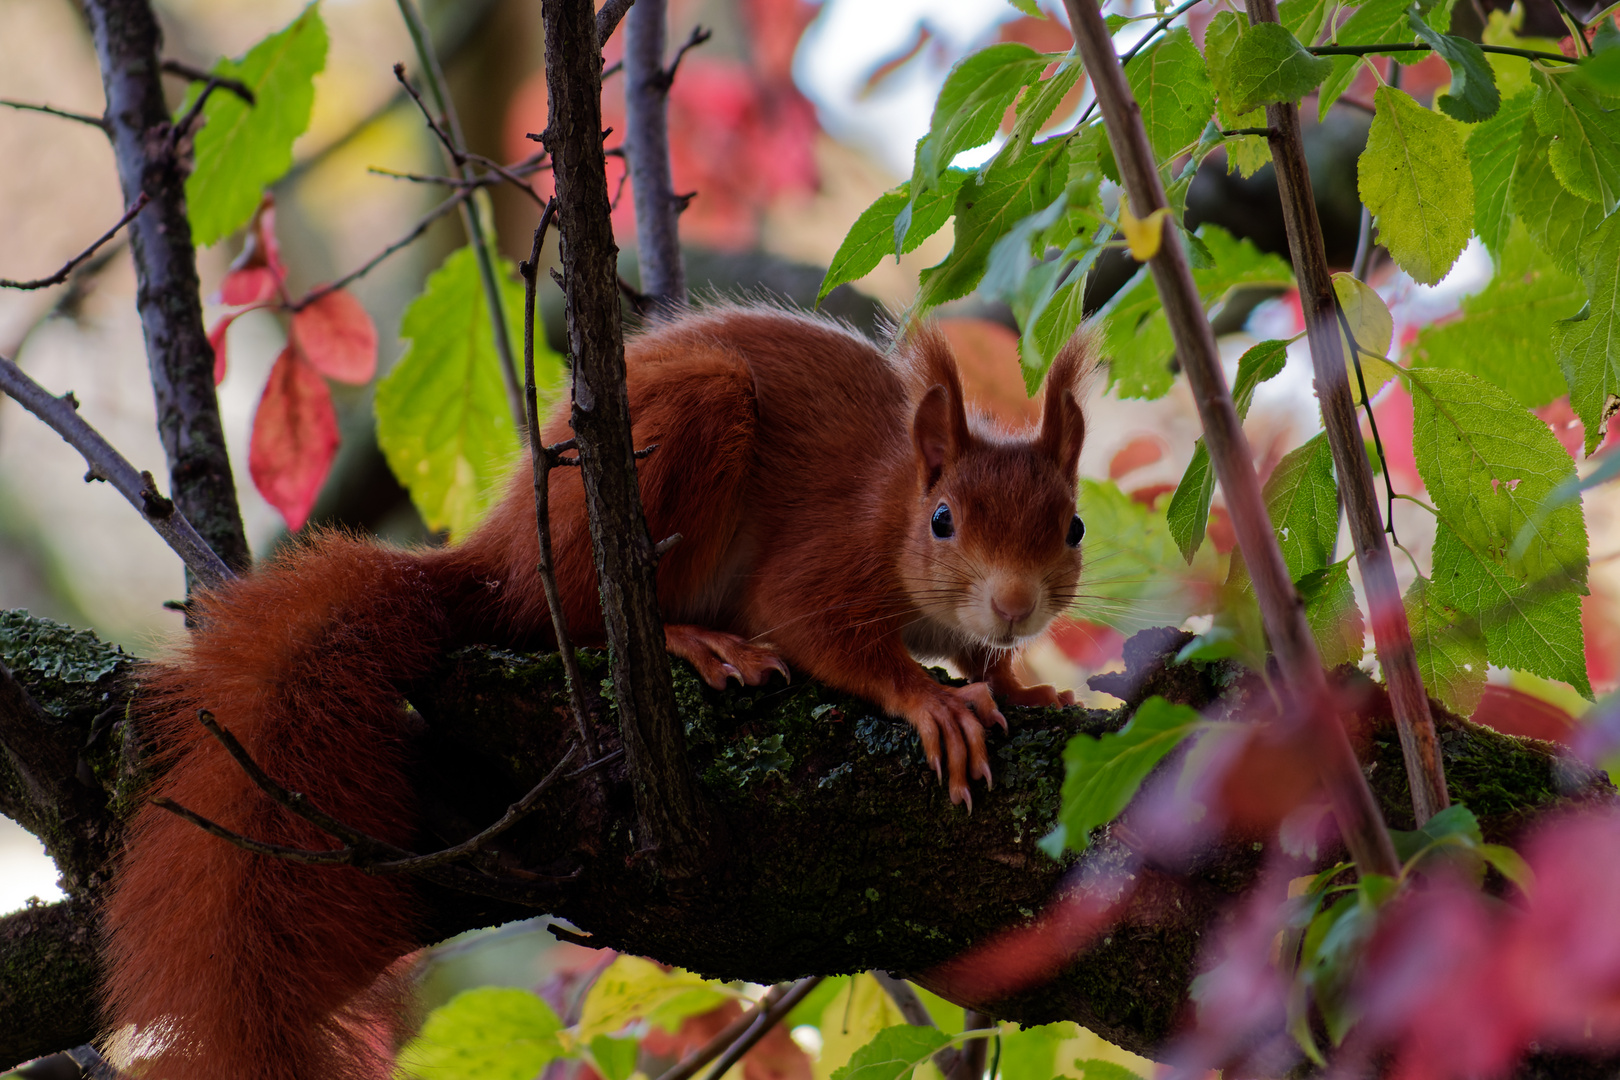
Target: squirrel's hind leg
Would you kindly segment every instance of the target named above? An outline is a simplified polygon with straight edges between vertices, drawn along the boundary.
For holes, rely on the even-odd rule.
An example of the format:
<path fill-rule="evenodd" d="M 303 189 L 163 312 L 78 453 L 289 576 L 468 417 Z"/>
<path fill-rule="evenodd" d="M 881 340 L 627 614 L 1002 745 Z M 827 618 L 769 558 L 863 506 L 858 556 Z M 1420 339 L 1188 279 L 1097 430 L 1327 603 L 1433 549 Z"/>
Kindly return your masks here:
<path fill-rule="evenodd" d="M 751 643 L 736 635 L 689 624 L 665 624 L 666 647 L 670 653 L 690 662 L 707 684 L 716 689 L 724 689 L 729 679 L 737 679 L 742 685 L 755 686 L 765 684 L 773 671 L 780 673 L 785 680 L 792 681 L 788 667 L 774 651 Z"/>

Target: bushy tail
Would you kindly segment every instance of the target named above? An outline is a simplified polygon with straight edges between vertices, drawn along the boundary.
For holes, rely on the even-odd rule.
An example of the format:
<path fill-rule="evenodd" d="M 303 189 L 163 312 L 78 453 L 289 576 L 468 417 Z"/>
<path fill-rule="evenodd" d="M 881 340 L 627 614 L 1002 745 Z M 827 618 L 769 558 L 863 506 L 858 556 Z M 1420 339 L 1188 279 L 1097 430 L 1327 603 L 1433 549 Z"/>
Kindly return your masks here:
<path fill-rule="evenodd" d="M 144 735 L 169 766 L 150 794 L 159 794 L 242 835 L 274 844 L 324 849 L 341 845 L 266 797 L 197 721 L 197 710 L 207 708 L 277 781 L 364 832 L 404 846 L 410 842 L 415 814 L 406 779 L 400 684 L 428 671 L 447 643 L 442 560 L 329 534 L 202 598 L 199 629 L 183 653 L 144 672 Z M 313 867 L 248 853 L 159 808 L 146 805 L 134 819 L 106 913 L 106 1016 L 117 1029 L 133 1024 L 144 1075 L 162 1080 L 376 1080 L 389 1076 L 387 1011 L 396 1005 L 372 985 L 391 963 L 413 947 L 413 898 L 404 882 L 347 868 Z"/>

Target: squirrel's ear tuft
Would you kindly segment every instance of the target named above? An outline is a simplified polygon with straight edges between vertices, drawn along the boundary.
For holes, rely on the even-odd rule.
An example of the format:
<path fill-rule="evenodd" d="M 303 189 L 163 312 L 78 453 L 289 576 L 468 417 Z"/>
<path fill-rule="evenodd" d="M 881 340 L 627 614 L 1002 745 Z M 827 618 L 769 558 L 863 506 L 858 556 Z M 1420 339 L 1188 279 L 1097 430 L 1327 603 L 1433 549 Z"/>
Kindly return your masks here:
<path fill-rule="evenodd" d="M 1041 451 L 1057 463 L 1065 475 L 1075 476 L 1085 433 L 1085 418 L 1079 402 L 1084 382 L 1091 369 L 1088 337 L 1082 332 L 1072 336 L 1055 358 L 1045 380 L 1043 411 L 1040 439 Z"/>
<path fill-rule="evenodd" d="M 968 445 L 970 436 L 960 375 L 955 358 L 944 335 L 932 326 L 912 326 L 905 342 L 918 387 L 924 389 L 918 401 L 913 424 L 913 439 L 925 473 L 925 484 L 931 487 L 938 479 L 944 467 L 953 461 Z"/>

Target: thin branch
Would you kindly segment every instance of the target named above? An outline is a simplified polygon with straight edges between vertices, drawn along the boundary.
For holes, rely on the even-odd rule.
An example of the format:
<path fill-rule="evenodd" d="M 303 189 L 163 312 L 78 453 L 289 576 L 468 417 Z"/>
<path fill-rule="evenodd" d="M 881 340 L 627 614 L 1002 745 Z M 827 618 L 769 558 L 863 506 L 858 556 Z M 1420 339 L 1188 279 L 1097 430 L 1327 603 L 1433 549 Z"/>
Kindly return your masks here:
<path fill-rule="evenodd" d="M 599 48 L 605 44 L 633 4 L 635 0 L 608 0 L 596 14 L 597 43 Z M 602 76 L 605 80 L 607 72 Z"/>
<path fill-rule="evenodd" d="M 28 103 L 9 99 L 0 99 L 0 105 L 19 110 L 39 112 L 57 117 L 76 121 L 96 127 L 106 133 L 109 127 L 107 121 L 102 117 L 61 109 L 48 105 Z"/>
<path fill-rule="evenodd" d="M 677 67 L 685 53 L 708 38 L 708 32 L 696 26 L 667 69 L 663 64 L 667 27 L 667 0 L 639 0 L 627 17 L 625 49 L 626 171 L 634 198 L 639 277 L 646 299 L 635 304 L 640 315 L 683 309 L 688 302 L 685 269 L 679 242 L 680 199 L 673 191 L 668 124 L 668 96 Z"/>
<path fill-rule="evenodd" d="M 1399 52 L 1422 52 L 1433 51 L 1429 44 L 1396 42 L 1365 45 L 1310 46 L 1307 51 L 1316 56 L 1361 56 Z M 1479 48 L 1484 52 L 1515 56 L 1535 60 L 1554 61 L 1571 64 L 1579 63 L 1577 59 L 1560 54 L 1502 46 L 1479 44 Z"/>
<path fill-rule="evenodd" d="M 1268 125 L 1276 130 L 1270 142 L 1292 261 L 1299 280 L 1302 309 L 1313 362 L 1317 392 L 1367 599 L 1378 659 L 1385 678 L 1400 740 L 1415 817 L 1419 826 L 1450 804 L 1436 733 L 1378 506 L 1375 482 L 1360 431 L 1348 379 L 1341 332 L 1349 336 L 1349 325 L 1340 308 L 1327 260 L 1302 139 L 1297 105 L 1282 103 L 1267 106 Z M 1278 23 L 1276 0 L 1249 0 L 1248 13 L 1252 24 Z M 1363 872 L 1370 868 L 1357 858 Z"/>
<path fill-rule="evenodd" d="M 556 580 L 549 523 L 549 472 L 560 462 L 561 447 L 542 448 L 534 368 L 535 322 L 538 263 L 545 236 L 557 209 L 557 200 L 553 198 L 548 202 L 535 230 L 529 259 L 519 265 L 525 282 L 524 343 L 525 396 L 528 439 L 531 451 L 538 545 L 538 569 L 553 625 L 556 644 L 564 666 L 566 687 L 582 741 L 590 758 L 596 758 L 597 750 L 583 688 L 584 683 Z"/>
<path fill-rule="evenodd" d="M 781 983 L 775 985 L 756 1003 L 740 1015 L 697 1050 L 661 1074 L 656 1080 L 688 1080 L 742 1036 L 761 1014 L 777 1004 L 794 984 Z M 552 923 L 550 930 L 555 935 L 561 928 Z"/>
<path fill-rule="evenodd" d="M 1250 571 L 1265 627 L 1287 688 L 1291 715 L 1311 737 L 1318 772 L 1329 795 L 1343 836 L 1362 873 L 1396 874 L 1400 864 L 1339 717 L 1339 709 L 1327 686 L 1318 652 L 1297 593 L 1287 571 L 1261 493 L 1249 447 L 1223 375 L 1213 334 L 1183 249 L 1172 233 L 1148 263 L 1200 414 L 1211 459 L 1228 504 L 1242 553 Z M 1102 111 L 1105 127 L 1134 214 L 1141 220 L 1168 205 L 1143 123 L 1096 0 L 1065 0 L 1074 34 Z"/>
<path fill-rule="evenodd" d="M 216 587 L 235 576 L 173 503 L 158 493 L 151 472 L 139 472 L 76 412 L 78 403 L 71 393 L 58 397 L 51 395 L 10 360 L 0 356 L 0 388 L 41 419 L 84 456 L 90 468 L 85 478 L 109 481 L 169 545 L 202 584 Z"/>
<path fill-rule="evenodd" d="M 823 981 L 824 976 L 812 976 L 798 981 L 775 1003 L 757 1017 L 744 1032 L 720 1057 L 707 1075 L 707 1080 L 719 1080 L 784 1017 L 802 1000 Z"/>
<path fill-rule="evenodd" d="M 36 290 L 64 283 L 75 268 L 93 256 L 97 250 L 107 243 L 144 208 L 149 201 L 149 196 L 143 191 L 112 227 L 88 247 L 70 260 L 56 272 L 48 277 L 29 281 L 20 281 L 0 278 L 0 287 L 22 290 Z"/>
<path fill-rule="evenodd" d="M 981 1030 L 986 1032 L 985 1037 L 969 1039 L 961 1046 L 959 1061 L 954 1077 L 947 1073 L 947 1080 L 981 1080 L 984 1073 L 990 1038 L 996 1026 L 994 1019 L 987 1014 L 968 1007 L 964 1012 L 964 1036 L 970 1031 Z"/>
<path fill-rule="evenodd" d="M 1175 20 L 1203 0 L 1183 0 L 1183 2 L 1172 9 L 1157 21 L 1141 39 L 1121 56 L 1119 62 L 1122 67 L 1126 65 Z M 1078 131 L 1098 106 L 1098 101 L 1094 96 L 1072 130 Z"/>
<path fill-rule="evenodd" d="M 490 317 L 494 344 L 500 361 L 504 387 L 515 426 L 522 429 L 524 422 L 523 397 L 512 344 L 509 335 L 496 268 L 493 240 L 486 233 L 478 206 L 472 202 L 463 202 L 461 214 L 469 245 L 473 248 Z M 465 157 L 465 140 L 439 63 L 425 24 L 413 0 L 395 0 L 412 38 L 427 84 L 447 130 L 442 132 L 424 107 L 430 126 L 439 134 L 447 154 L 466 180 L 473 176 Z M 416 94 L 404 79 L 401 67 L 396 65 L 396 75 L 414 98 Z"/>
<path fill-rule="evenodd" d="M 184 78 L 194 82 L 211 83 L 234 94 L 250 107 L 256 106 L 256 96 L 253 90 L 240 80 L 219 75 L 174 59 L 165 59 L 159 67 L 162 72 Z M 209 89 L 205 87 L 204 94 L 208 93 Z"/>
<path fill-rule="evenodd" d="M 361 266 L 333 282 L 312 289 L 297 301 L 288 306 L 293 313 L 301 310 L 332 292 L 344 287 L 368 273 L 388 257 L 411 243 L 423 234 L 432 224 L 465 202 L 472 194 L 473 188 L 467 187 L 440 203 L 420 219 L 407 234 L 384 249 Z"/>
<path fill-rule="evenodd" d="M 189 132 L 215 89 L 221 88 L 223 84 L 218 79 L 210 77 L 184 115 L 171 126 L 169 139 L 170 145 L 176 148 Z"/>
<path fill-rule="evenodd" d="M 673 85 L 679 66 L 688 51 L 707 42 L 712 38 L 712 31 L 700 26 L 694 25 L 689 37 L 677 50 L 675 55 L 663 74 L 663 78 L 666 90 Z"/>

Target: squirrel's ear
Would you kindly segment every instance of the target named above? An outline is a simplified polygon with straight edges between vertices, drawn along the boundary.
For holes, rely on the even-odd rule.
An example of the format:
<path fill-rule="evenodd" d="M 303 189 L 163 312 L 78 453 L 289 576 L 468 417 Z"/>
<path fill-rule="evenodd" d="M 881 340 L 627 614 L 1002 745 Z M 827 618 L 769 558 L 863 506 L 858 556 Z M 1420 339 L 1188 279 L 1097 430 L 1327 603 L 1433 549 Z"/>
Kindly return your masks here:
<path fill-rule="evenodd" d="M 1085 418 L 1078 400 L 1078 391 L 1087 369 L 1085 339 L 1078 335 L 1063 348 L 1055 359 L 1046 379 L 1040 440 L 1041 451 L 1059 465 L 1065 475 L 1075 476 L 1085 433 Z"/>
<path fill-rule="evenodd" d="M 945 466 L 955 459 L 961 448 L 956 437 L 952 415 L 952 402 L 945 385 L 935 384 L 928 389 L 917 406 L 912 429 L 914 443 L 924 474 L 925 487 L 932 487 L 938 480 Z"/>

